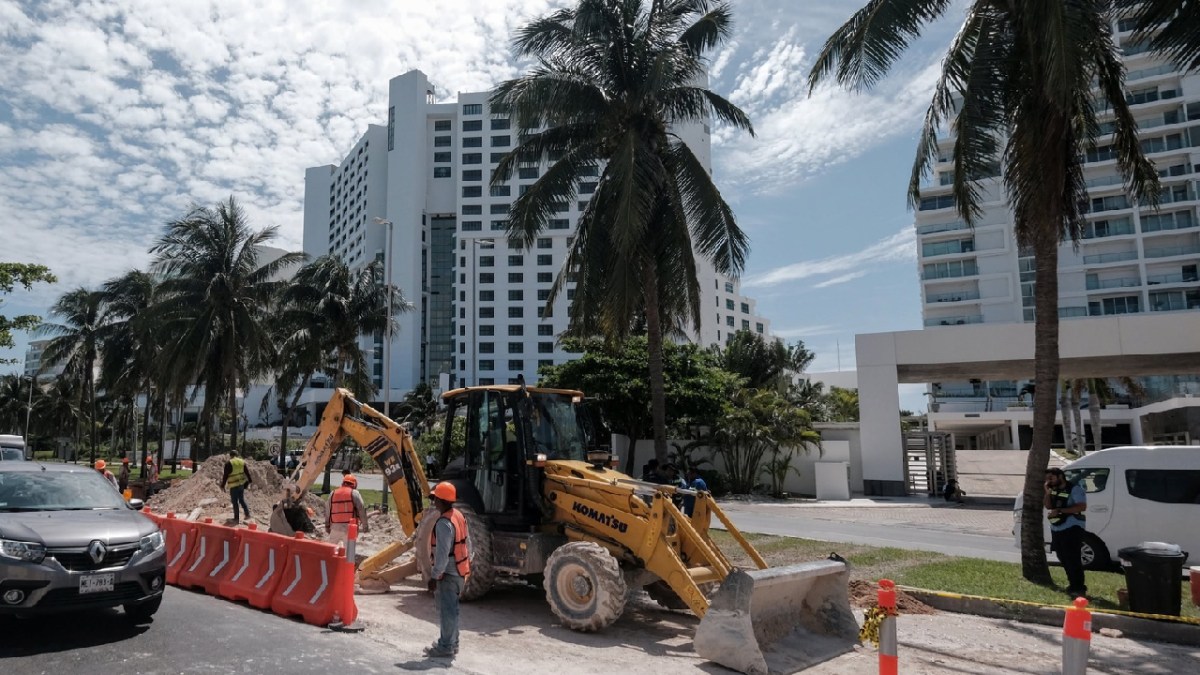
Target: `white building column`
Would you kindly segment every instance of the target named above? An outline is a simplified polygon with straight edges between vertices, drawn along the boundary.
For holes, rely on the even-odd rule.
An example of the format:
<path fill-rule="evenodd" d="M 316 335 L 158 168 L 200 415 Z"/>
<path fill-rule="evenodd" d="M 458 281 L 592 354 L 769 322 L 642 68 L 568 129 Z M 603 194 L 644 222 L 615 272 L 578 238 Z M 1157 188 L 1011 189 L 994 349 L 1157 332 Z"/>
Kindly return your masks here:
<path fill-rule="evenodd" d="M 1010 449 L 1017 450 L 1021 449 L 1020 446 L 1020 436 L 1019 432 L 1020 424 L 1018 419 L 1011 419 L 1009 423 L 1010 427 L 1010 434 L 1011 438 Z"/>
<path fill-rule="evenodd" d="M 856 335 L 856 353 L 859 399 L 862 463 L 864 494 L 871 496 L 900 496 L 908 494 L 904 479 L 904 443 L 900 425 L 897 362 L 894 342 L 890 334 Z"/>

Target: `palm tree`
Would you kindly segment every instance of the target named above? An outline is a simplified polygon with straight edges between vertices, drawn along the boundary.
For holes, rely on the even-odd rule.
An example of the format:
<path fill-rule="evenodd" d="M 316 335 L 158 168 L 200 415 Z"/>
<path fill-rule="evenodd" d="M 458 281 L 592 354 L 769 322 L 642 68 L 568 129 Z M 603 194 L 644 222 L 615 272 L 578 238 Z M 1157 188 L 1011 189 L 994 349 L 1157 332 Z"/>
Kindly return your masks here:
<path fill-rule="evenodd" d="M 718 362 L 722 368 L 745 378 L 744 387 L 753 389 L 770 388 L 785 394 L 792 384 L 792 377 L 804 371 L 816 356 L 806 349 L 802 341 L 789 346 L 779 339 L 767 340 L 763 335 L 747 330 L 737 331 L 724 347 L 714 346 L 713 350 L 718 356 Z"/>
<path fill-rule="evenodd" d="M 1134 36 L 1137 41 L 1150 41 L 1151 48 L 1168 58 L 1184 69 L 1195 71 L 1200 70 L 1200 20 L 1194 0 L 1145 0 L 1133 12 L 1138 21 Z M 1127 6 L 1134 3 L 1126 1 L 1117 3 Z"/>
<path fill-rule="evenodd" d="M 153 317 L 176 336 L 166 349 L 165 360 L 190 382 L 204 386 L 203 418 L 211 430 L 221 400 L 226 404 L 231 426 L 230 445 L 236 450 L 238 420 L 237 391 L 269 366 L 272 347 L 267 319 L 269 304 L 284 282 L 277 279 L 280 272 L 304 259 L 302 253 L 286 253 L 264 263 L 262 247 L 276 237 L 277 227 L 253 231 L 241 207 L 233 197 L 212 207 L 194 207 L 186 216 L 167 225 L 166 232 L 149 251 L 156 256 L 153 271 L 165 275 L 160 290 L 164 297 L 153 309 Z M 180 382 L 173 382 L 170 388 L 178 390 Z"/>
<path fill-rule="evenodd" d="M 44 323 L 38 330 L 38 334 L 55 336 L 44 351 L 42 360 L 43 364 L 61 364 L 64 369 L 63 376 L 73 378 L 82 385 L 79 390 L 80 401 L 79 409 L 87 411 L 87 425 L 89 429 L 91 461 L 95 462 L 97 451 L 97 419 L 95 370 L 99 360 L 106 317 L 104 313 L 104 296 L 102 292 L 81 287 L 62 295 L 51 309 L 51 316 L 58 319 L 59 323 Z"/>
<path fill-rule="evenodd" d="M 937 130 L 951 119 L 955 133 L 953 191 L 957 211 L 971 225 L 981 213 L 982 179 L 1001 174 L 1014 217 L 1018 247 L 1035 256 L 1035 384 L 1040 391 L 1054 391 L 1059 376 L 1058 323 L 1058 249 L 1064 238 L 1079 239 L 1088 195 L 1083 178 L 1083 157 L 1098 135 L 1097 111 L 1111 109 L 1115 124 L 1113 139 L 1119 166 L 1136 198 L 1153 202 L 1158 189 L 1155 168 L 1141 153 L 1134 121 L 1125 102 L 1123 68 L 1111 37 L 1112 2 L 1047 2 L 1043 0 L 974 0 L 967 8 L 965 20 L 951 44 L 924 123 L 909 186 L 909 204 L 919 204 L 920 185 L 938 155 Z M 810 89 L 831 76 L 846 87 L 865 90 L 879 81 L 929 22 L 939 19 L 955 4 L 948 0 L 871 0 L 828 38 L 809 75 Z M 1042 478 L 1048 462 L 1056 414 L 1053 397 L 1035 398 L 1033 440 L 1027 463 L 1022 520 L 1022 573 L 1030 581 L 1050 584 L 1042 534 Z"/>
<path fill-rule="evenodd" d="M 103 291 L 110 322 L 105 326 L 101 376 L 106 389 L 136 401 L 139 395 L 144 395 L 141 436 L 141 447 L 135 459 L 135 464 L 143 464 L 148 451 L 151 410 L 163 394 L 162 387 L 154 387 L 159 373 L 158 364 L 162 350 L 163 333 L 151 318 L 150 311 L 158 301 L 159 283 L 155 276 L 140 270 L 133 270 L 104 284 Z"/>
<path fill-rule="evenodd" d="M 619 342 L 644 318 L 649 350 L 651 404 L 656 458 L 667 462 L 663 336 L 680 324 L 700 325 L 700 298 L 695 255 L 705 256 L 721 274 L 737 275 L 743 267 L 749 241 L 701 162 L 673 129 L 716 120 L 753 133 L 752 125 L 743 111 L 705 87 L 706 52 L 724 42 L 730 36 L 731 12 L 728 3 L 701 0 L 580 0 L 574 8 L 556 11 L 521 28 L 513 42 L 517 57 L 535 59 L 539 64 L 525 76 L 499 84 L 489 100 L 494 112 L 511 115 L 521 132 L 519 145 L 499 163 L 492 184 L 505 182 L 518 165 L 549 160 L 547 171 L 512 206 L 508 229 L 509 239 L 531 249 L 548 220 L 576 198 L 580 180 L 596 185 L 546 305 L 547 311 L 569 281 L 578 284 L 570 312 L 570 333 L 583 336 L 601 334 Z"/>

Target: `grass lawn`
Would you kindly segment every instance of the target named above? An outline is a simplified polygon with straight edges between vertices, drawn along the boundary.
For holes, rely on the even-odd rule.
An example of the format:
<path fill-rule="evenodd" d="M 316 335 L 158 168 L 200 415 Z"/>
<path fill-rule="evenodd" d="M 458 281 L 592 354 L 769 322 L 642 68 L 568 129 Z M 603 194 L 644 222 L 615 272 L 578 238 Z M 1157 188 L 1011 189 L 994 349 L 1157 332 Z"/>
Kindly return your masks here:
<path fill-rule="evenodd" d="M 949 556 L 936 553 L 826 542 L 759 534 L 745 534 L 747 538 L 771 566 L 825 558 L 833 551 L 850 561 L 852 578 L 874 582 L 887 577 L 899 584 L 933 590 L 1057 605 L 1067 605 L 1065 573 L 1058 567 L 1050 567 L 1055 586 L 1050 588 L 1028 582 L 1021 576 L 1019 564 Z M 1097 609 L 1119 609 L 1116 589 L 1127 587 L 1123 574 L 1088 571 L 1086 577 L 1092 608 Z M 712 531 L 713 538 L 734 564 L 750 566 L 750 561 L 730 535 L 723 531 Z M 1183 616 L 1200 618 L 1200 609 L 1191 602 L 1189 586 L 1185 580 L 1181 587 Z"/>

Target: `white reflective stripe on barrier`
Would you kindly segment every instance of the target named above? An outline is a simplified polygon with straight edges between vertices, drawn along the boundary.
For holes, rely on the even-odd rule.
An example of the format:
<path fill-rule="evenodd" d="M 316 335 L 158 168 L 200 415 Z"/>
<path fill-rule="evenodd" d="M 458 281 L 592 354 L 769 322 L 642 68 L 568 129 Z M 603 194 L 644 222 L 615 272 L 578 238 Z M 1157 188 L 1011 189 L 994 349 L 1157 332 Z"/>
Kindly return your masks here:
<path fill-rule="evenodd" d="M 180 545 L 175 555 L 168 564 L 168 566 L 175 566 L 181 557 L 187 550 L 187 537 L 186 532 L 181 534 Z"/>
<path fill-rule="evenodd" d="M 229 549 L 229 541 L 223 541 L 223 557 L 220 563 L 213 568 L 209 575 L 211 577 L 216 576 L 224 566 L 228 563 L 230 558 Z"/>
<path fill-rule="evenodd" d="M 285 596 L 289 595 L 301 579 L 302 575 L 299 553 L 294 555 L 295 578 L 282 594 Z"/>
<path fill-rule="evenodd" d="M 200 545 L 199 553 L 195 561 L 188 570 L 189 572 L 193 572 L 206 557 L 206 537 L 200 535 L 199 542 L 199 547 Z"/>
<path fill-rule="evenodd" d="M 274 551 L 275 550 L 271 549 L 268 551 L 269 555 L 269 565 L 267 571 L 254 587 L 257 589 L 261 588 L 273 574 L 275 570 Z"/>
<path fill-rule="evenodd" d="M 250 560 L 250 546 L 247 542 L 244 547 L 243 564 L 230 580 L 236 582 L 249 566 Z"/>
<path fill-rule="evenodd" d="M 327 587 L 328 583 L 328 579 L 326 565 L 326 561 L 322 560 L 320 562 L 320 567 L 322 582 L 310 600 L 308 604 L 315 604 L 317 600 L 323 593 Z"/>

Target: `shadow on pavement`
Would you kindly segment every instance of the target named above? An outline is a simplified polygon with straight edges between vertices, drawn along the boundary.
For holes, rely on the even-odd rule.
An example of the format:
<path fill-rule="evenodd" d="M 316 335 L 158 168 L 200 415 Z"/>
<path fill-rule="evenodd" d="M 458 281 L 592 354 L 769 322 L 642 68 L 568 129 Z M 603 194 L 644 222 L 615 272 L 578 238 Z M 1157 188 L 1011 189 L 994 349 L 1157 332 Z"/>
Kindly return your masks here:
<path fill-rule="evenodd" d="M 127 621 L 121 612 L 111 609 L 26 617 L 0 617 L 0 657 L 14 657 L 39 655 L 112 644 L 139 636 L 147 631 L 151 624 L 136 625 Z"/>

